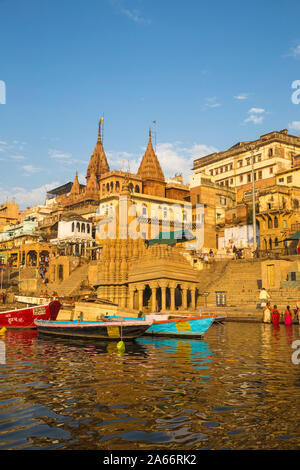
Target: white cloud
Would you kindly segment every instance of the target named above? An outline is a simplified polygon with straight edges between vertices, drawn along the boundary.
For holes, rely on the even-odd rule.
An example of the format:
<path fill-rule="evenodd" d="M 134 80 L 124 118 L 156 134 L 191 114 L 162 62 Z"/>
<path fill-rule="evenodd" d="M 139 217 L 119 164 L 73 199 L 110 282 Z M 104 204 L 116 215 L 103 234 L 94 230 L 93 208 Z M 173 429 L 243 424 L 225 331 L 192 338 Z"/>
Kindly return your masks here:
<path fill-rule="evenodd" d="M 300 131 L 300 121 L 294 121 L 290 123 L 289 123 L 288 127 L 293 130 Z"/>
<path fill-rule="evenodd" d="M 249 116 L 244 121 L 245 123 L 249 122 L 253 122 L 255 124 L 260 124 L 262 123 L 264 119 L 265 109 L 261 108 L 253 107 L 248 112 Z"/>
<path fill-rule="evenodd" d="M 24 209 L 25 207 L 29 207 L 40 204 L 45 204 L 46 192 L 60 185 L 60 182 L 54 181 L 54 182 L 40 186 L 40 187 L 29 190 L 21 187 L 15 187 L 10 191 L 6 191 L 1 189 L 2 198 L 10 200 L 15 198 L 16 203 L 19 205 L 20 209 Z"/>
<path fill-rule="evenodd" d="M 133 21 L 137 23 L 150 23 L 150 21 L 145 19 L 140 13 L 138 10 L 130 10 L 122 8 L 120 9 L 121 13 L 122 13 L 126 16 Z"/>
<path fill-rule="evenodd" d="M 293 47 L 291 53 L 288 55 L 290 55 L 297 58 L 298 57 L 300 57 L 300 44 L 296 45 L 298 46 Z"/>
<path fill-rule="evenodd" d="M 217 97 L 212 97 L 210 98 L 206 98 L 205 101 L 205 107 L 214 108 L 221 106 L 221 104 L 217 101 Z"/>
<path fill-rule="evenodd" d="M 166 142 L 157 144 L 156 153 L 166 179 L 172 177 L 177 173 L 182 173 L 185 183 L 189 183 L 189 179 L 192 173 L 193 161 L 195 159 L 214 152 L 218 150 L 214 147 L 203 144 L 194 144 L 188 147 L 181 142 Z M 108 159 L 112 163 L 112 167 L 125 171 L 129 168 L 130 172 L 136 173 L 139 167 L 146 148 L 143 148 L 141 154 L 138 156 L 134 154 L 125 152 L 107 152 Z"/>
<path fill-rule="evenodd" d="M 236 99 L 239 100 L 246 100 L 248 97 L 248 93 L 241 93 L 233 97 Z"/>
<path fill-rule="evenodd" d="M 20 155 L 16 155 L 9 157 L 14 160 L 24 160 L 25 158 L 24 156 Z"/>
<path fill-rule="evenodd" d="M 48 153 L 50 157 L 55 159 L 62 160 L 67 160 L 71 158 L 72 156 L 72 154 L 68 153 L 53 149 L 49 149 Z"/>
<path fill-rule="evenodd" d="M 41 169 L 37 167 L 35 167 L 31 165 L 26 165 L 22 166 L 22 167 L 26 173 L 27 175 L 31 175 L 36 173 L 40 171 L 41 171 Z"/>
<path fill-rule="evenodd" d="M 265 113 L 265 110 L 262 108 L 258 108 L 254 107 L 252 108 L 247 112 L 251 113 L 260 114 Z"/>

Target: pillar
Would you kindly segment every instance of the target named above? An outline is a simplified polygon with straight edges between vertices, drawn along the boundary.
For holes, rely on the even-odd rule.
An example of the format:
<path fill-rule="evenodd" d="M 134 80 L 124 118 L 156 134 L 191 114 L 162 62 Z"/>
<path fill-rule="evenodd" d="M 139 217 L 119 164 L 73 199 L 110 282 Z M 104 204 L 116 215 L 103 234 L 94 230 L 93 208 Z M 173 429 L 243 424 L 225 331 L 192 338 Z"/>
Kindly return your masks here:
<path fill-rule="evenodd" d="M 133 286 L 131 287 L 129 287 L 129 309 L 133 310 L 134 308 L 134 297 L 135 287 Z"/>
<path fill-rule="evenodd" d="M 192 286 L 190 290 L 191 290 L 191 305 L 190 305 L 193 310 L 197 309 L 196 308 L 196 288 Z"/>
<path fill-rule="evenodd" d="M 174 286 L 170 286 L 170 309 L 171 311 L 175 311 L 175 290 L 176 288 Z"/>
<path fill-rule="evenodd" d="M 144 284 L 137 286 L 138 292 L 139 305 L 138 308 L 139 311 L 143 311 L 143 298 L 144 286 L 145 288 Z"/>
<path fill-rule="evenodd" d="M 156 311 L 156 305 L 157 289 L 157 284 L 150 284 L 150 287 L 152 291 L 151 301 L 152 299 L 152 305 L 151 310 L 152 308 L 152 313 L 155 313 Z"/>
<path fill-rule="evenodd" d="M 181 286 L 182 292 L 182 309 L 187 309 L 187 290 L 188 290 L 186 286 Z"/>
<path fill-rule="evenodd" d="M 160 282 L 159 284 L 161 288 L 161 311 L 166 311 L 166 293 L 167 283 L 165 282 Z"/>

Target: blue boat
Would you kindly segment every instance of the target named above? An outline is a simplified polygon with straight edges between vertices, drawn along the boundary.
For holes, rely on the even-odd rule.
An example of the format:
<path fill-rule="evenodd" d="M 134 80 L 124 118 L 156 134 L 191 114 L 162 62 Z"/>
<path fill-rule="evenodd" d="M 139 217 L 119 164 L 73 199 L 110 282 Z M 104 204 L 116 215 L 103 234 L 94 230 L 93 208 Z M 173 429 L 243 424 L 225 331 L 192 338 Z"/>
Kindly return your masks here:
<path fill-rule="evenodd" d="M 204 334 L 214 322 L 216 315 L 186 316 L 180 316 L 164 314 L 152 314 L 138 319 L 142 320 L 153 321 L 152 326 L 145 331 L 145 335 L 173 337 L 198 338 L 201 338 Z M 129 320 L 129 317 L 109 316 L 110 320 L 124 319 Z"/>

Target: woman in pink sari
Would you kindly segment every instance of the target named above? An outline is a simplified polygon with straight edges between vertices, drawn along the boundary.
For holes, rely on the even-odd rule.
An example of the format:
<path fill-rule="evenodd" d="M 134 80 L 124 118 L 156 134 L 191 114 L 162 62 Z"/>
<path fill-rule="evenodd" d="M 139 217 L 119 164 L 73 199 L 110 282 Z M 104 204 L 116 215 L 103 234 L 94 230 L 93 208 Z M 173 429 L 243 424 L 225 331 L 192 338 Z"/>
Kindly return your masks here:
<path fill-rule="evenodd" d="M 292 313 L 289 306 L 288 305 L 285 311 L 284 319 L 284 323 L 287 327 L 288 326 L 292 325 L 293 320 L 292 319 Z"/>

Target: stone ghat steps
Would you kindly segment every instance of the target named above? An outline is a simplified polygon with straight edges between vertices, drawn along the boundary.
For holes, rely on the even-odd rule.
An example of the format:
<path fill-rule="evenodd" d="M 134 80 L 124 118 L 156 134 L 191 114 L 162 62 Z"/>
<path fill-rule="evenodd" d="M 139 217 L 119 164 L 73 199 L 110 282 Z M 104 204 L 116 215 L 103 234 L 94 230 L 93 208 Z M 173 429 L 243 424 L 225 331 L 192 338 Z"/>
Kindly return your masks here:
<path fill-rule="evenodd" d="M 74 270 L 66 280 L 59 283 L 49 283 L 47 286 L 48 293 L 55 291 L 57 292 L 59 296 L 63 296 L 68 297 L 77 290 L 79 290 L 83 282 L 85 282 L 88 278 L 88 265 L 84 264 Z"/>

